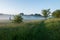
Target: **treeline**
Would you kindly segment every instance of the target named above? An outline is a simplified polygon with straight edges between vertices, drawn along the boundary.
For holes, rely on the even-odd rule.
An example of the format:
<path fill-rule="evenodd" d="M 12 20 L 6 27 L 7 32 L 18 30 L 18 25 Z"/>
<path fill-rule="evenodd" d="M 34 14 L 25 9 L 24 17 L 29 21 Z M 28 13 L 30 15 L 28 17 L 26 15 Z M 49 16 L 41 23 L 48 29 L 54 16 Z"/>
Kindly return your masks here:
<path fill-rule="evenodd" d="M 56 10 L 51 13 L 50 9 L 44 9 L 46 10 L 42 10 L 42 13 L 45 18 L 49 17 L 50 15 L 51 17 L 52 18 L 60 18 L 60 10 Z"/>
<path fill-rule="evenodd" d="M 50 16 L 54 17 L 55 19 L 55 17 L 58 18 L 60 17 L 60 10 L 58 9 L 52 12 L 51 13 L 50 9 L 43 9 L 41 13 L 41 14 L 36 13 L 34 14 L 29 14 L 32 16 L 44 16 L 46 18 Z M 24 13 L 20 13 L 20 15 L 26 15 Z"/>
<path fill-rule="evenodd" d="M 31 14 L 27 16 L 43 16 L 41 14 L 35 13 L 36 14 Z M 20 15 L 24 16 L 25 14 L 24 13 L 20 13 Z"/>
<path fill-rule="evenodd" d="M 46 18 L 44 19 L 48 19 L 48 17 L 52 18 L 60 18 L 60 10 L 55 10 L 55 11 L 51 13 L 50 9 L 45 9 L 43 10 L 42 11 L 42 15 L 35 13 L 37 14 L 31 14 L 31 16 L 42 16 Z M 14 22 L 18 22 L 19 23 L 20 22 L 21 23 L 23 19 L 21 16 L 22 15 L 24 15 L 24 13 L 20 13 L 20 14 L 15 16 L 14 18 Z M 50 17 L 50 16 L 51 16 L 52 17 Z"/>

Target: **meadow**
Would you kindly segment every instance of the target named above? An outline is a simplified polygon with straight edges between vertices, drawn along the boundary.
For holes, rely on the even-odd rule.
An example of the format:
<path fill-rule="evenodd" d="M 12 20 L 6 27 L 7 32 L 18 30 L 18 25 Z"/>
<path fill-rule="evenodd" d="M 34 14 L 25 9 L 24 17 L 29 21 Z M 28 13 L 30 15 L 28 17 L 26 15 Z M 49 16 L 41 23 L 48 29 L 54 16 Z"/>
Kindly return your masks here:
<path fill-rule="evenodd" d="M 23 22 L 19 24 L 17 23 L 0 23 L 0 40 L 60 40 L 60 19 L 56 18 L 52 19 L 50 19 L 39 21 L 35 21 L 27 22 Z"/>

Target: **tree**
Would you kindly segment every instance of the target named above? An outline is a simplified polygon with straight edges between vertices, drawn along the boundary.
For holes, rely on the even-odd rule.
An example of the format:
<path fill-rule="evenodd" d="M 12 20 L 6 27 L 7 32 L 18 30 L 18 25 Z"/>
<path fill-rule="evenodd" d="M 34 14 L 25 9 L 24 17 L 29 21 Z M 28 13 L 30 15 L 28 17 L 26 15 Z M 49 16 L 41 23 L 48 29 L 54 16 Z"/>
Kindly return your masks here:
<path fill-rule="evenodd" d="M 35 14 L 30 14 L 32 16 Z"/>
<path fill-rule="evenodd" d="M 21 23 L 23 21 L 23 17 L 22 19 L 21 15 L 15 15 L 14 18 L 13 22 L 14 21 L 16 23 Z"/>
<path fill-rule="evenodd" d="M 55 10 L 52 14 L 52 16 L 56 18 L 60 18 L 60 10 Z"/>
<path fill-rule="evenodd" d="M 20 15 L 24 15 L 24 13 L 20 13 Z"/>
<path fill-rule="evenodd" d="M 47 9 L 43 10 L 42 9 L 42 13 L 45 18 L 47 18 L 48 17 L 50 13 L 50 9 L 45 10 Z"/>
<path fill-rule="evenodd" d="M 42 16 L 39 14 L 35 13 L 35 16 Z"/>

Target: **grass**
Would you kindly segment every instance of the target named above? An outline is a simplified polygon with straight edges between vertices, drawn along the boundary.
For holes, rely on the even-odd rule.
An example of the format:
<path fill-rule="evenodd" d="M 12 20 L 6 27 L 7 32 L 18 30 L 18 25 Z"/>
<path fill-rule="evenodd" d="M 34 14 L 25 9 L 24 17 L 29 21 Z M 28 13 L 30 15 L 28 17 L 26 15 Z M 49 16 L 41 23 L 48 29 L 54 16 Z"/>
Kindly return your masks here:
<path fill-rule="evenodd" d="M 60 40 L 60 19 L 56 19 L 58 18 L 54 19 L 50 19 L 41 21 L 37 21 L 25 22 L 19 24 L 13 23 L 5 23 L 7 24 L 2 23 L 2 25 L 0 22 L 0 40 Z"/>

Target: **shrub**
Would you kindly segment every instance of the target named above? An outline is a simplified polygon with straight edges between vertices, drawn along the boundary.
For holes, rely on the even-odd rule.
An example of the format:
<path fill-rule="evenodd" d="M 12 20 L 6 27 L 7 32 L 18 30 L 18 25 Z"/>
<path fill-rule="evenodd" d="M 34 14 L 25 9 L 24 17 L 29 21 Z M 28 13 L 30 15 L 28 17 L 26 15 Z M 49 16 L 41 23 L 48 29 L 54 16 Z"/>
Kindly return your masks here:
<path fill-rule="evenodd" d="M 15 23 L 19 23 L 23 22 L 23 18 L 19 15 L 15 15 L 14 18 L 13 22 Z"/>
<path fill-rule="evenodd" d="M 52 14 L 52 16 L 56 18 L 60 18 L 60 10 L 55 10 Z"/>

